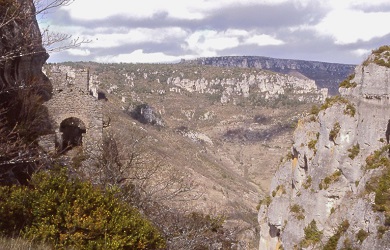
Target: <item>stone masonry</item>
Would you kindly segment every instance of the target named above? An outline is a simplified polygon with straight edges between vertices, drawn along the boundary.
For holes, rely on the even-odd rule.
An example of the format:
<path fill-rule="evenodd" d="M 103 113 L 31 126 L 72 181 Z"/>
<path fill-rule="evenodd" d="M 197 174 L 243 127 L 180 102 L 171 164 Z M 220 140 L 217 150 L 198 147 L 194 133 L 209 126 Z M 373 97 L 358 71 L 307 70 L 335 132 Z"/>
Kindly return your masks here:
<path fill-rule="evenodd" d="M 55 143 L 57 152 L 65 152 L 68 144 L 73 144 L 73 146 L 82 146 L 83 152 L 89 158 L 94 158 L 99 154 L 102 143 L 102 134 L 103 124 L 102 105 L 91 93 L 89 83 L 89 71 L 85 69 L 76 69 L 66 66 L 51 65 L 46 68 L 46 74 L 51 80 L 53 87 L 53 96 L 46 104 L 54 124 L 55 132 Z"/>

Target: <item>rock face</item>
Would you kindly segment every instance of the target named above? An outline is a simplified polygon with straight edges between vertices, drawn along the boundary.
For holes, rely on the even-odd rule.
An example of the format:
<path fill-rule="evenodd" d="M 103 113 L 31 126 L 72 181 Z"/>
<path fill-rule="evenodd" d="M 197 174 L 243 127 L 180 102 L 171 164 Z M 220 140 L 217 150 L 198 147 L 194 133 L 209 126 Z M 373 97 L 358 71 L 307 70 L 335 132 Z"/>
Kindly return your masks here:
<path fill-rule="evenodd" d="M 314 80 L 319 88 L 329 88 L 329 93 L 333 95 L 338 93 L 337 90 L 340 82 L 353 72 L 355 65 L 338 64 L 334 63 L 317 62 L 300 60 L 280 59 L 257 56 L 226 56 L 224 57 L 218 57 L 200 58 L 195 60 L 185 61 L 181 63 L 208 65 L 223 67 L 234 67 L 255 68 L 264 69 L 272 71 L 310 79 Z"/>
<path fill-rule="evenodd" d="M 35 16 L 35 8 L 32 0 L 27 1 L 21 0 L 6 0 L 0 2 L 0 15 L 3 22 L 0 26 L 0 33 L 2 36 L 0 43 L 0 49 L 1 53 L 0 62 L 0 94 L 7 92 L 14 91 L 20 88 L 30 87 L 35 89 L 47 100 L 51 97 L 51 85 L 47 78 L 42 72 L 42 66 L 48 57 L 48 55 L 42 45 L 41 34 Z"/>
<path fill-rule="evenodd" d="M 154 111 L 154 109 L 147 104 L 143 104 L 136 106 L 134 110 L 132 111 L 131 112 L 131 116 L 135 119 L 141 122 L 141 123 L 154 125 L 162 127 L 164 126 L 164 124 L 162 120 L 158 114 Z"/>
<path fill-rule="evenodd" d="M 193 80 L 177 77 L 170 77 L 166 80 L 168 85 L 174 85 L 190 92 L 194 92 L 221 95 L 220 100 L 221 103 L 226 103 L 234 101 L 235 97 L 241 96 L 245 98 L 249 97 L 270 100 L 282 97 L 283 96 L 290 99 L 294 99 L 303 102 L 320 102 L 324 101 L 328 93 L 328 89 L 318 89 L 314 81 L 309 79 L 304 79 L 289 75 L 281 74 L 277 74 L 270 72 L 260 71 L 262 72 L 247 75 L 243 74 L 236 78 L 228 78 L 208 80 L 204 78 Z M 171 91 L 177 91 L 175 89 Z"/>
<path fill-rule="evenodd" d="M 300 121 L 294 135 L 294 143 L 288 158 L 275 174 L 270 189 L 270 195 L 260 207 L 258 219 L 261 227 L 259 250 L 277 249 L 281 246 L 285 249 L 323 249 L 324 245 L 330 249 L 390 249 L 389 210 L 386 187 L 388 171 L 389 118 L 389 92 L 390 70 L 388 66 L 378 65 L 378 57 L 385 62 L 389 61 L 390 47 L 381 48 L 362 65 L 356 67 L 354 76 L 350 78 L 346 88 L 340 88 L 341 95 L 327 100 L 317 115 L 312 115 Z M 383 187 L 382 191 L 378 183 Z"/>

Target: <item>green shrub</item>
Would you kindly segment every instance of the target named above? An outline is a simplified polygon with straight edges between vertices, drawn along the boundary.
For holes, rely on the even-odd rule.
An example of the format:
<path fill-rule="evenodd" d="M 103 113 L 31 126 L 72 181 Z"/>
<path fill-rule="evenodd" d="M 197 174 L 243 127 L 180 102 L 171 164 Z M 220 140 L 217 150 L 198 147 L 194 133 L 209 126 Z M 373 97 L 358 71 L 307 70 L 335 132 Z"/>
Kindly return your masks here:
<path fill-rule="evenodd" d="M 318 140 L 313 139 L 309 141 L 308 146 L 309 149 L 313 150 L 314 155 L 315 155 L 317 151 L 316 146 Z"/>
<path fill-rule="evenodd" d="M 348 76 L 347 79 L 346 79 L 340 83 L 339 87 L 342 88 L 354 88 L 358 85 L 357 84 L 356 82 L 351 82 L 351 81 L 355 76 L 355 74 L 352 74 Z"/>
<path fill-rule="evenodd" d="M 344 110 L 344 114 L 347 114 L 351 116 L 352 117 L 355 115 L 356 111 L 356 110 L 352 103 L 347 99 L 338 95 L 326 99 L 324 103 L 321 107 L 320 110 L 325 110 L 338 103 L 347 105 L 346 106 L 346 109 Z"/>
<path fill-rule="evenodd" d="M 339 179 L 341 175 L 342 174 L 340 170 L 336 170 L 334 173 L 326 177 L 320 182 L 319 187 L 321 189 L 325 189 L 325 190 L 333 183 L 339 180 Z"/>
<path fill-rule="evenodd" d="M 304 214 L 305 210 L 302 208 L 303 207 L 297 204 L 295 204 L 290 207 L 290 212 L 294 213 L 294 216 L 299 220 L 303 220 L 305 218 Z"/>
<path fill-rule="evenodd" d="M 340 122 L 336 122 L 333 126 L 333 127 L 329 134 L 329 140 L 334 142 L 338 135 L 340 131 L 341 127 L 339 123 Z"/>
<path fill-rule="evenodd" d="M 348 157 L 352 159 L 352 160 L 358 155 L 360 151 L 360 147 L 358 143 L 357 144 L 352 147 L 353 148 L 346 150 L 349 152 Z"/>
<path fill-rule="evenodd" d="M 328 241 L 325 245 L 323 249 L 324 250 L 335 250 L 337 249 L 337 245 L 340 238 L 348 229 L 350 224 L 349 223 L 347 220 L 345 220 L 338 226 L 337 230 L 334 235 L 331 236 Z"/>
<path fill-rule="evenodd" d="M 356 235 L 356 237 L 358 241 L 360 244 L 368 237 L 369 233 L 362 229 L 360 229 Z"/>
<path fill-rule="evenodd" d="M 307 189 L 311 186 L 312 182 L 312 177 L 310 176 L 308 176 L 306 180 L 302 185 L 305 189 Z"/>
<path fill-rule="evenodd" d="M 317 105 L 313 105 L 311 108 L 310 114 L 314 115 L 318 115 L 319 111 L 320 113 L 320 109 Z"/>
<path fill-rule="evenodd" d="M 151 223 L 144 219 L 137 210 L 119 201 L 115 196 L 116 191 L 108 191 L 104 193 L 94 187 L 89 183 L 67 177 L 65 169 L 55 170 L 33 174 L 30 187 L 17 186 L 5 187 L 0 187 L 0 233 L 5 236 L 14 236 L 19 234 L 24 238 L 53 245 L 57 249 L 69 246 L 79 249 L 151 249 L 165 248 L 165 241 Z"/>
<path fill-rule="evenodd" d="M 300 242 L 300 246 L 304 248 L 306 248 L 319 242 L 322 236 L 322 231 L 319 231 L 316 225 L 316 221 L 314 220 L 313 220 L 304 228 L 304 239 Z"/>

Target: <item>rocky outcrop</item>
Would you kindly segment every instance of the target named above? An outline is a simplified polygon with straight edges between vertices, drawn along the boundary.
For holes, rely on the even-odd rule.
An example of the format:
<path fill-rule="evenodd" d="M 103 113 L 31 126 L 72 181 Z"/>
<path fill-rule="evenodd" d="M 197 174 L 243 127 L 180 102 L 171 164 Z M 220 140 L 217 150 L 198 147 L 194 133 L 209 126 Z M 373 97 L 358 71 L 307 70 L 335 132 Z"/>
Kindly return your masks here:
<path fill-rule="evenodd" d="M 272 180 L 270 196 L 261 204 L 258 219 L 261 227 L 259 250 L 278 249 L 280 245 L 285 249 L 388 249 L 390 245 L 390 209 L 388 198 L 388 177 L 390 165 L 388 156 L 389 130 L 389 91 L 390 67 L 380 66 L 373 56 L 356 68 L 354 76 L 349 78 L 346 88 L 340 88 L 341 95 L 327 100 L 321 108 L 318 115 L 312 115 L 300 121 L 294 135 L 294 144 L 287 158 Z M 379 54 L 383 60 L 388 62 L 390 53 L 388 49 Z"/>
<path fill-rule="evenodd" d="M 279 98 L 284 95 L 287 98 L 297 100 L 301 102 L 320 102 L 324 101 L 328 93 L 327 89 L 318 89 L 314 81 L 309 79 L 304 79 L 293 76 L 282 74 L 278 74 L 262 71 L 256 74 L 243 74 L 236 78 L 219 78 L 208 80 L 204 78 L 193 80 L 177 77 L 168 77 L 167 84 L 176 86 L 187 91 L 192 92 L 220 95 L 220 103 L 227 103 L 233 101 L 235 97 L 242 97 L 247 98 L 249 97 L 267 100 L 271 100 Z"/>
<path fill-rule="evenodd" d="M 328 88 L 331 95 L 337 94 L 338 87 L 340 82 L 353 72 L 355 65 L 341 64 L 310 61 L 285 59 L 280 59 L 257 56 L 225 56 L 223 57 L 210 57 L 187 61 L 183 60 L 182 63 L 189 64 L 211 65 L 221 67 L 234 67 L 253 68 L 264 69 L 280 73 L 288 74 L 297 77 L 313 79 L 319 88 Z"/>
<path fill-rule="evenodd" d="M 162 120 L 159 115 L 155 112 L 153 108 L 147 104 L 140 104 L 135 107 L 130 113 L 131 116 L 135 119 L 142 123 L 147 124 L 155 125 L 161 127 L 165 126 Z"/>
<path fill-rule="evenodd" d="M 48 55 L 42 45 L 42 41 L 40 31 L 35 16 L 35 8 L 32 0 L 26 1 L 22 0 L 12 1 L 10 0 L 0 1 L 0 14 L 1 18 L 0 29 L 1 38 L 0 45 L 0 50 L 1 54 L 0 61 L 0 94 L 8 93 L 23 88 L 33 88 L 47 100 L 51 97 L 51 85 L 47 78 L 42 72 L 42 66 L 48 57 Z"/>

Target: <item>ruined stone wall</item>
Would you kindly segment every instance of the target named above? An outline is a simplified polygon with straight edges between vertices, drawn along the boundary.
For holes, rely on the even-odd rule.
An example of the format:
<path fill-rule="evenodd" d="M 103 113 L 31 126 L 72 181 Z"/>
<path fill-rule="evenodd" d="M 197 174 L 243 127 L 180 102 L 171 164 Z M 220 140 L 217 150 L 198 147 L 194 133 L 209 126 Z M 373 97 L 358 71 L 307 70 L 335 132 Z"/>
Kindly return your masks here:
<path fill-rule="evenodd" d="M 84 153 L 90 157 L 94 157 L 99 153 L 102 142 L 103 117 L 102 112 L 102 106 L 100 102 L 89 93 L 88 86 L 88 81 L 89 79 L 87 70 L 77 70 L 64 66 L 49 66 L 51 67 L 45 70 L 52 83 L 53 87 L 53 97 L 46 104 L 54 124 L 56 136 L 56 145 L 57 149 L 61 148 L 61 143 L 62 133 L 60 130 L 60 125 L 65 119 L 74 117 L 81 120 L 85 126 L 86 130 L 82 137 L 82 144 Z"/>

